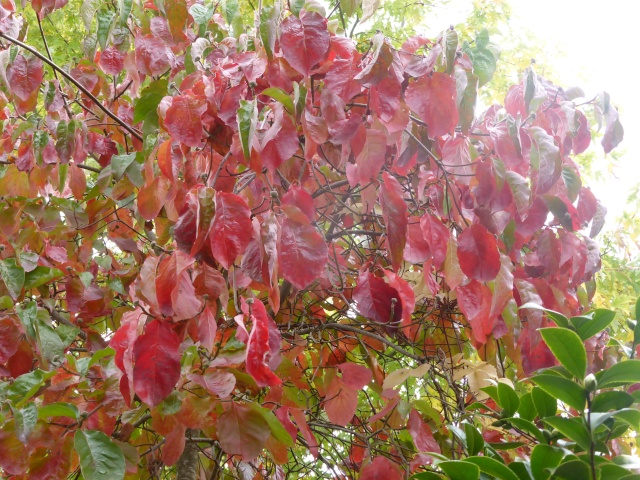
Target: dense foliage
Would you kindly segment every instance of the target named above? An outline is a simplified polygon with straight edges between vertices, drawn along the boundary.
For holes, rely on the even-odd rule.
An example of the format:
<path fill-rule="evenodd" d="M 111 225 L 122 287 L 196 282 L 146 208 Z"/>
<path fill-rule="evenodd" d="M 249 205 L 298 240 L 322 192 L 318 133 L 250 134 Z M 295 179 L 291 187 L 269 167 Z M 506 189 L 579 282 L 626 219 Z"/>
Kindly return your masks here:
<path fill-rule="evenodd" d="M 23 7 L 0 1 L 1 152 L 0 205 L 0 471 L 10 479 L 235 478 L 430 478 L 477 479 L 482 475 L 505 479 L 590 478 L 619 479 L 633 467 L 627 429 L 640 427 L 632 385 L 640 381 L 636 352 L 640 328 L 629 322 L 629 343 L 609 342 L 613 311 L 589 311 L 601 258 L 595 239 L 604 222 L 604 209 L 583 182 L 573 157 L 590 147 L 592 133 L 584 109 L 603 120 L 603 148 L 608 154 L 622 139 L 622 127 L 606 93 L 589 102 L 539 77 L 530 66 L 500 104 L 476 113 L 476 100 L 495 72 L 499 53 L 485 29 L 466 42 L 451 28 L 433 40 L 414 35 L 399 45 L 378 32 L 362 43 L 344 35 L 345 17 L 358 19 L 376 4 L 339 1 L 330 14 L 313 1 L 255 5 L 255 28 L 245 25 L 247 5 L 179 0 L 120 2 L 40 0 Z M 55 13 L 77 7 L 87 33 L 66 51 L 52 56 L 45 22 Z"/>

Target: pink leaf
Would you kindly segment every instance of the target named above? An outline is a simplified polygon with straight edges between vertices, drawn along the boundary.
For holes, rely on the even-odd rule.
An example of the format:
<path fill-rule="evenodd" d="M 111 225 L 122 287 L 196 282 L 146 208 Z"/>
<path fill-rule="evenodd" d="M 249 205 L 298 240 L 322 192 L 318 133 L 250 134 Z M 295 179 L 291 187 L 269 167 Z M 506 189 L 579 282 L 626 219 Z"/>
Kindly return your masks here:
<path fill-rule="evenodd" d="M 217 321 L 214 313 L 211 310 L 208 304 L 198 317 L 198 338 L 202 346 L 211 353 L 213 353 L 217 330 Z"/>
<path fill-rule="evenodd" d="M 230 407 L 218 418 L 216 426 L 218 440 L 223 451 L 230 455 L 241 455 L 243 462 L 250 462 L 259 455 L 271 433 L 268 423 L 260 413 L 242 404 L 232 401 Z"/>
<path fill-rule="evenodd" d="M 335 424 L 341 426 L 345 426 L 350 423 L 357 409 L 358 403 L 358 391 L 348 386 L 341 378 L 336 376 L 331 382 L 327 390 L 324 404 L 327 415 L 330 421 Z"/>
<path fill-rule="evenodd" d="M 402 313 L 402 302 L 397 290 L 389 285 L 382 279 L 375 276 L 370 272 L 366 271 L 359 275 L 358 282 L 352 296 L 357 303 L 358 310 L 363 316 L 367 317 L 380 324 L 386 325 L 391 323 L 394 327 L 401 321 Z"/>
<path fill-rule="evenodd" d="M 401 480 L 406 478 L 396 463 L 383 456 L 377 456 L 373 461 L 362 468 L 359 478 L 361 480 Z"/>
<path fill-rule="evenodd" d="M 214 368 L 208 368 L 203 375 L 191 374 L 188 376 L 189 380 L 194 381 L 211 393 L 221 398 L 228 398 L 234 390 L 236 383 L 236 378 L 232 373 Z"/>
<path fill-rule="evenodd" d="M 244 307 L 245 313 L 251 312 L 252 328 L 248 341 L 245 365 L 247 373 L 253 376 L 259 386 L 276 386 L 282 383 L 281 379 L 272 372 L 269 367 L 269 362 L 272 354 L 270 345 L 269 318 L 262 302 L 258 301 L 254 301 L 250 307 Z"/>
<path fill-rule="evenodd" d="M 434 438 L 431 430 L 427 423 L 425 423 L 419 413 L 414 409 L 412 409 L 407 424 L 407 428 L 413 440 L 418 452 L 429 452 L 442 453 L 439 445 Z"/>
<path fill-rule="evenodd" d="M 15 96 L 24 102 L 28 101 L 34 92 L 36 92 L 42 83 L 44 72 L 41 60 L 36 57 L 31 57 L 27 58 L 20 54 L 18 54 L 13 62 L 7 66 L 6 73 L 9 87 Z"/>
<path fill-rule="evenodd" d="M 316 12 L 308 12 L 303 10 L 300 14 L 300 18 L 290 15 L 282 22 L 280 44 L 285 58 L 293 68 L 307 77 L 312 67 L 323 59 L 330 45 L 330 37 L 327 27 L 327 20 Z"/>
<path fill-rule="evenodd" d="M 478 224 L 474 224 L 464 230 L 458 238 L 458 244 L 457 253 L 462 271 L 469 277 L 482 282 L 492 280 L 496 277 L 500 268 L 500 257 L 495 237 L 482 225 Z"/>
<path fill-rule="evenodd" d="M 408 209 L 403 197 L 403 192 L 402 187 L 395 177 L 391 176 L 388 172 L 383 172 L 383 182 L 380 187 L 379 199 L 385 224 L 388 244 L 387 248 L 390 256 L 394 271 L 398 271 L 402 263 L 403 252 L 406 244 L 408 223 L 407 214 Z"/>
<path fill-rule="evenodd" d="M 342 373 L 342 379 L 345 385 L 356 390 L 360 390 L 370 383 L 372 377 L 372 373 L 370 369 L 364 366 L 349 362 L 347 362 L 339 365 L 338 367 Z"/>
<path fill-rule="evenodd" d="M 202 125 L 202 114 L 206 111 L 206 106 L 205 102 L 190 92 L 185 94 L 176 96 L 172 98 L 171 106 L 166 110 L 165 124 L 169 133 L 173 139 L 190 147 L 196 147 L 200 145 L 202 141 L 203 130 Z"/>
<path fill-rule="evenodd" d="M 405 97 L 407 105 L 428 125 L 429 137 L 433 138 L 444 135 L 453 131 L 458 122 L 458 112 L 456 104 L 456 84 L 454 79 L 444 73 L 436 72 L 431 76 L 424 76 L 415 81 L 410 83 L 406 90 Z"/>

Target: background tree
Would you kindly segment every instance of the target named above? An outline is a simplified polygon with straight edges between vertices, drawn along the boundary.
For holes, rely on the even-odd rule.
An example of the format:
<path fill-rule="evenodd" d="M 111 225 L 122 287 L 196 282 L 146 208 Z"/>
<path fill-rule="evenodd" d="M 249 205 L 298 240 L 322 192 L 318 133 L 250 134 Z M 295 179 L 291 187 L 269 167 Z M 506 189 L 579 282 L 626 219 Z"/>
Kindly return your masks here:
<path fill-rule="evenodd" d="M 470 34 L 449 29 L 433 40 L 414 35 L 403 42 L 354 30 L 368 5 L 321 5 L 313 3 L 264 4 L 165 2 L 38 1 L 22 8 L 4 0 L 0 12 L 2 103 L 1 254 L 0 419 L 0 469 L 11 478 L 190 478 L 261 477 L 438 478 L 548 478 L 533 459 L 552 457 L 559 478 L 571 471 L 604 479 L 628 473 L 628 445 L 619 439 L 640 422 L 631 407 L 637 398 L 619 388 L 640 381 L 636 360 L 615 363 L 625 355 L 633 357 L 640 333 L 620 348 L 606 348 L 613 315 L 603 310 L 588 313 L 600 260 L 594 237 L 603 225 L 602 207 L 582 181 L 573 158 L 592 143 L 589 125 L 573 94 L 539 77 L 531 66 L 507 92 L 504 103 L 476 113 L 477 98 L 497 70 L 498 51 L 486 29 Z M 604 94 L 597 103 L 606 125 L 602 144 L 609 153 L 623 137 L 616 109 Z"/>

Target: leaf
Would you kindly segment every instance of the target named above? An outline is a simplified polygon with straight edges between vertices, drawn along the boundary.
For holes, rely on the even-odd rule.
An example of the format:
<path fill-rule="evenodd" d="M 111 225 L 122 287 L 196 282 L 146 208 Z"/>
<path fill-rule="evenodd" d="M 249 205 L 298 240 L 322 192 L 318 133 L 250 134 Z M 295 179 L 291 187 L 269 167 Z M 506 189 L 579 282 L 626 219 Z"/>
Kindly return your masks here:
<path fill-rule="evenodd" d="M 528 302 L 518 308 L 520 309 L 532 309 L 544 311 L 547 315 L 550 318 L 560 327 L 567 329 L 570 327 L 569 319 L 561 313 L 551 310 L 547 309 L 536 303 Z"/>
<path fill-rule="evenodd" d="M 438 463 L 438 467 L 443 470 L 446 475 L 452 480 L 478 480 L 480 477 L 480 468 L 476 465 L 472 463 L 459 461 L 444 461 Z"/>
<path fill-rule="evenodd" d="M 586 393 L 580 385 L 566 378 L 554 375 L 546 374 L 534 376 L 531 380 L 543 390 L 553 397 L 558 399 L 579 411 L 583 411 L 585 407 L 586 397 Z M 535 395 L 534 400 L 535 403 Z"/>
<path fill-rule="evenodd" d="M 560 464 L 565 455 L 565 451 L 560 448 L 542 444 L 538 444 L 534 448 L 531 454 L 531 460 L 530 464 L 531 468 L 531 472 L 534 480 L 547 480 L 556 467 Z"/>
<path fill-rule="evenodd" d="M 555 416 L 558 408 L 558 404 L 556 398 L 539 387 L 534 387 L 531 392 L 534 405 L 536 409 L 537 413 L 540 418 Z"/>
<path fill-rule="evenodd" d="M 27 444 L 28 440 L 36 425 L 38 418 L 38 408 L 34 402 L 29 402 L 22 408 L 16 409 L 11 406 L 15 424 L 15 432 L 17 437 L 23 444 Z"/>
<path fill-rule="evenodd" d="M 236 117 L 243 151 L 245 159 L 249 159 L 251 155 L 258 114 L 256 101 L 255 98 L 252 102 L 240 100 L 240 107 L 238 108 Z"/>
<path fill-rule="evenodd" d="M 210 354 L 213 354 L 213 349 L 214 349 L 217 330 L 217 320 L 214 312 L 211 310 L 209 305 L 207 304 L 201 313 L 198 318 L 198 339 L 203 348 L 209 351 Z"/>
<path fill-rule="evenodd" d="M 545 328 L 539 329 L 543 339 L 559 362 L 571 373 L 580 380 L 585 379 L 587 364 L 586 350 L 580 337 L 574 332 L 568 329 L 558 327 L 553 328 Z"/>
<path fill-rule="evenodd" d="M 268 96 L 276 100 L 281 103 L 290 114 L 295 115 L 295 107 L 291 98 L 290 95 L 280 88 L 275 87 L 271 87 L 266 89 L 261 92 L 262 95 Z"/>
<path fill-rule="evenodd" d="M 125 473 L 125 458 L 121 449 L 106 435 L 103 432 L 91 430 L 78 430 L 74 434 L 74 446 L 80 458 L 80 466 L 83 477 L 87 480 L 123 480 Z"/>
<path fill-rule="evenodd" d="M 143 121 L 150 112 L 155 112 L 162 99 L 166 96 L 167 92 L 168 82 L 167 78 L 162 78 L 150 83 L 144 88 L 141 93 L 135 104 L 134 111 L 133 124 L 138 123 Z M 177 103 L 174 111 L 179 109 Z"/>
<path fill-rule="evenodd" d="M 265 420 L 269 426 L 273 437 L 288 447 L 293 447 L 293 441 L 291 436 L 280 421 L 273 412 L 267 408 L 265 408 L 254 402 L 247 404 L 247 406 L 251 409 L 259 413 Z"/>
<path fill-rule="evenodd" d="M 342 379 L 345 385 L 356 390 L 362 389 L 371 382 L 372 377 L 372 373 L 370 369 L 364 366 L 349 362 L 345 362 L 338 366 L 342 374 Z"/>
<path fill-rule="evenodd" d="M 247 350 L 245 363 L 247 372 L 254 378 L 258 386 L 262 387 L 267 386 L 276 386 L 281 384 L 282 380 L 272 372 L 269 366 L 271 355 L 269 328 L 269 322 L 272 321 L 268 316 L 264 305 L 259 301 L 254 301 L 251 307 L 246 308 L 246 313 L 251 312 L 252 328 L 247 344 Z"/>
<path fill-rule="evenodd" d="M 474 224 L 464 230 L 458 237 L 457 254 L 461 269 L 470 278 L 483 282 L 493 280 L 497 275 L 500 269 L 501 265 L 500 257 L 495 237 L 482 225 L 478 224 Z"/>
<path fill-rule="evenodd" d="M 530 127 L 529 132 L 532 139 L 532 143 L 530 155 L 532 168 L 538 171 L 538 177 L 535 191 L 537 195 L 541 195 L 549 191 L 556 183 L 560 177 L 562 172 L 562 162 L 559 147 L 555 145 L 553 137 L 540 127 Z"/>
<path fill-rule="evenodd" d="M 52 417 L 67 417 L 77 419 L 79 415 L 79 411 L 77 407 L 73 404 L 65 402 L 54 402 L 40 407 L 38 411 L 38 418 L 45 420 Z"/>
<path fill-rule="evenodd" d="M 559 431 L 563 435 L 575 443 L 581 448 L 586 451 L 589 451 L 591 440 L 589 433 L 581 418 L 548 417 L 544 419 L 544 422 Z"/>
<path fill-rule="evenodd" d="M 12 93 L 19 99 L 25 102 L 29 100 L 38 89 L 42 83 L 44 73 L 42 61 L 36 57 L 28 57 L 18 54 L 11 64 L 9 64 L 6 70 L 8 85 Z"/>
<path fill-rule="evenodd" d="M 619 410 L 631 406 L 635 401 L 632 395 L 625 392 L 619 391 L 604 391 L 595 396 L 590 409 L 593 412 L 606 412 L 610 410 Z"/>
<path fill-rule="evenodd" d="M 398 271 L 402 263 L 404 250 L 407 238 L 408 219 L 407 214 L 408 209 L 403 197 L 404 193 L 402 187 L 395 177 L 394 177 L 387 172 L 383 172 L 383 181 L 380 187 L 379 200 L 382 209 L 382 213 L 385 224 L 387 240 L 388 244 L 387 248 L 394 271 Z"/>
<path fill-rule="evenodd" d="M 455 79 L 444 73 L 436 72 L 431 76 L 424 76 L 415 81 L 410 83 L 405 92 L 405 100 L 408 106 L 428 125 L 429 137 L 433 138 L 444 135 L 453 131 L 458 122 L 458 112 L 456 98 L 456 88 Z"/>
<path fill-rule="evenodd" d="M 206 109 L 205 102 L 190 92 L 182 95 L 178 95 L 172 98 L 171 106 L 166 110 L 165 125 L 167 130 L 174 140 L 182 143 L 190 147 L 198 147 L 202 142 L 203 131 L 202 116 Z"/>
<path fill-rule="evenodd" d="M 281 232 L 278 244 L 278 257 L 279 267 L 282 274 L 296 289 L 303 290 L 324 273 L 328 259 L 328 247 L 323 237 L 312 224 L 306 222 L 307 218 L 287 216 L 281 223 Z"/>
<path fill-rule="evenodd" d="M 215 214 L 209 235 L 211 243 L 211 251 L 218 262 L 228 270 L 234 263 L 237 257 L 245 251 L 251 239 L 253 229 L 250 218 L 251 212 L 243 199 L 239 196 L 231 193 L 217 192 L 215 203 Z"/>
<path fill-rule="evenodd" d="M 97 39 L 100 46 L 102 50 L 105 50 L 111 31 L 112 25 L 116 15 L 112 10 L 106 8 L 102 8 L 97 11 Z"/>
<path fill-rule="evenodd" d="M 591 473 L 588 464 L 581 460 L 573 460 L 571 461 L 565 462 L 559 465 L 554 472 L 554 479 L 565 480 L 582 480 L 590 477 Z"/>
<path fill-rule="evenodd" d="M 464 459 L 463 461 L 473 464 L 480 468 L 480 471 L 501 480 L 519 480 L 517 475 L 504 464 L 493 458 L 485 456 L 481 457 L 477 456 L 473 456 Z"/>
<path fill-rule="evenodd" d="M 428 424 L 424 422 L 417 410 L 412 409 L 407 423 L 407 429 L 411 435 L 412 438 L 418 452 L 429 452 L 442 453 L 439 445 L 435 439 L 431 430 Z"/>
<path fill-rule="evenodd" d="M 351 422 L 358 406 L 358 391 L 350 387 L 339 377 L 335 376 L 332 380 L 327 388 L 324 405 L 326 413 L 330 421 L 335 424 L 343 427 Z"/>
<path fill-rule="evenodd" d="M 135 392 L 141 400 L 151 407 L 158 405 L 169 395 L 175 386 L 180 376 L 180 339 L 167 323 L 155 319 L 146 325 L 144 333 L 137 338 L 134 345 L 134 353 L 133 384 Z"/>
<path fill-rule="evenodd" d="M 509 385 L 503 382 L 499 382 L 497 386 L 498 402 L 504 413 L 502 415 L 510 417 L 517 411 L 520 404 L 520 400 L 517 394 L 513 388 Z"/>
<path fill-rule="evenodd" d="M 260 413 L 245 405 L 237 402 L 232 401 L 229 407 L 218 419 L 216 425 L 218 440 L 223 451 L 230 455 L 240 455 L 245 462 L 250 462 L 259 455 L 271 433 L 271 430 L 268 423 Z"/>
<path fill-rule="evenodd" d="M 16 258 L 6 258 L 0 262 L 0 273 L 9 293 L 14 300 L 21 296 L 23 287 L 25 282 L 25 273 L 24 269 L 16 264 Z"/>
<path fill-rule="evenodd" d="M 631 384 L 640 382 L 640 360 L 636 359 L 624 360 L 609 367 L 598 378 L 598 388 L 601 389 L 605 388 Z"/>
<path fill-rule="evenodd" d="M 581 340 L 585 341 L 607 328 L 613 321 L 616 315 L 616 312 L 604 309 L 596 309 L 586 321 L 579 324 L 573 324 Z"/>
<path fill-rule="evenodd" d="M 292 15 L 287 17 L 280 26 L 281 31 L 280 44 L 284 57 L 292 67 L 304 76 L 308 76 L 312 68 L 324 58 L 330 45 L 330 37 L 327 27 L 327 20 L 317 12 L 302 11 L 299 19 Z"/>
<path fill-rule="evenodd" d="M 426 363 L 414 368 L 401 368 L 388 374 L 385 379 L 382 386 L 383 390 L 384 390 L 398 386 L 405 382 L 409 378 L 422 378 L 430 369 L 430 364 Z"/>
<path fill-rule="evenodd" d="M 163 176 L 155 176 L 151 182 L 140 189 L 137 198 L 138 213 L 146 220 L 150 221 L 156 219 L 163 207 L 171 186 L 170 181 Z"/>
<path fill-rule="evenodd" d="M 385 133 L 376 129 L 367 129 L 365 143 L 360 153 L 356 159 L 356 163 L 358 175 L 358 180 L 362 186 L 376 179 L 382 168 L 386 159 L 386 152 L 387 138 Z"/>
<path fill-rule="evenodd" d="M 366 271 L 359 275 L 356 287 L 353 291 L 352 298 L 357 302 L 357 308 L 361 315 L 370 319 L 379 324 L 386 325 L 390 323 L 395 326 L 399 324 L 401 320 L 402 310 L 402 302 L 397 291 L 382 279 L 374 275 L 370 272 Z"/>
<path fill-rule="evenodd" d="M 401 480 L 405 478 L 403 474 L 396 463 L 383 456 L 379 456 L 374 458 L 372 462 L 363 466 L 360 473 L 359 480 Z"/>

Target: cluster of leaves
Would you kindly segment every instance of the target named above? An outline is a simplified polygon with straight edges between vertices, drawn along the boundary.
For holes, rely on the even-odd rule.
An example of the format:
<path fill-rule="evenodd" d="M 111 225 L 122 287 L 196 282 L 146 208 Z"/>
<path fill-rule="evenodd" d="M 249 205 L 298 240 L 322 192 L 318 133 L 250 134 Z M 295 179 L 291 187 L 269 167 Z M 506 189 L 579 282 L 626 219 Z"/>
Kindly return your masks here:
<path fill-rule="evenodd" d="M 182 0 L 83 2 L 84 57 L 61 66 L 49 50 L 46 30 L 39 27 L 44 52 L 25 43 L 25 19 L 35 13 L 38 25 L 67 4 L 64 0 L 31 2 L 26 15 L 10 0 L 0 3 L 0 119 L 4 124 L 0 138 L 0 307 L 0 469 L 10 478 L 158 478 L 174 471 L 182 479 L 199 469 L 207 477 L 276 478 L 299 476 L 398 479 L 414 473 L 450 472 L 440 458 L 500 450 L 504 463 L 529 456 L 535 444 L 557 440 L 525 429 L 514 415 L 526 401 L 507 392 L 509 406 L 498 396 L 502 420 L 470 448 L 474 430 L 461 436 L 463 421 L 481 421 L 475 401 L 488 408 L 507 383 L 482 391 L 489 381 L 524 376 L 564 361 L 544 328 L 557 324 L 586 336 L 603 315 L 576 317 L 588 309 L 600 260 L 595 237 L 603 225 L 603 208 L 582 181 L 573 157 L 591 145 L 591 128 L 573 96 L 528 69 L 501 104 L 477 114 L 475 100 L 496 69 L 497 51 L 484 31 L 466 45 L 451 28 L 434 40 L 414 35 L 397 49 L 380 32 L 361 44 L 340 35 L 315 4 L 259 5 L 254 33 L 243 28 L 243 6 L 230 0 L 220 5 Z M 618 360 L 603 334 L 586 337 L 590 373 Z M 606 102 L 603 147 L 609 152 L 622 138 L 616 109 Z M 589 432 L 596 442 L 600 429 L 629 415 L 616 413 Z M 550 408 L 538 416 L 582 448 L 586 445 L 549 421 Z M 518 307 L 530 302 L 558 313 L 551 314 Z M 623 450 L 610 434 L 607 456 Z"/>

